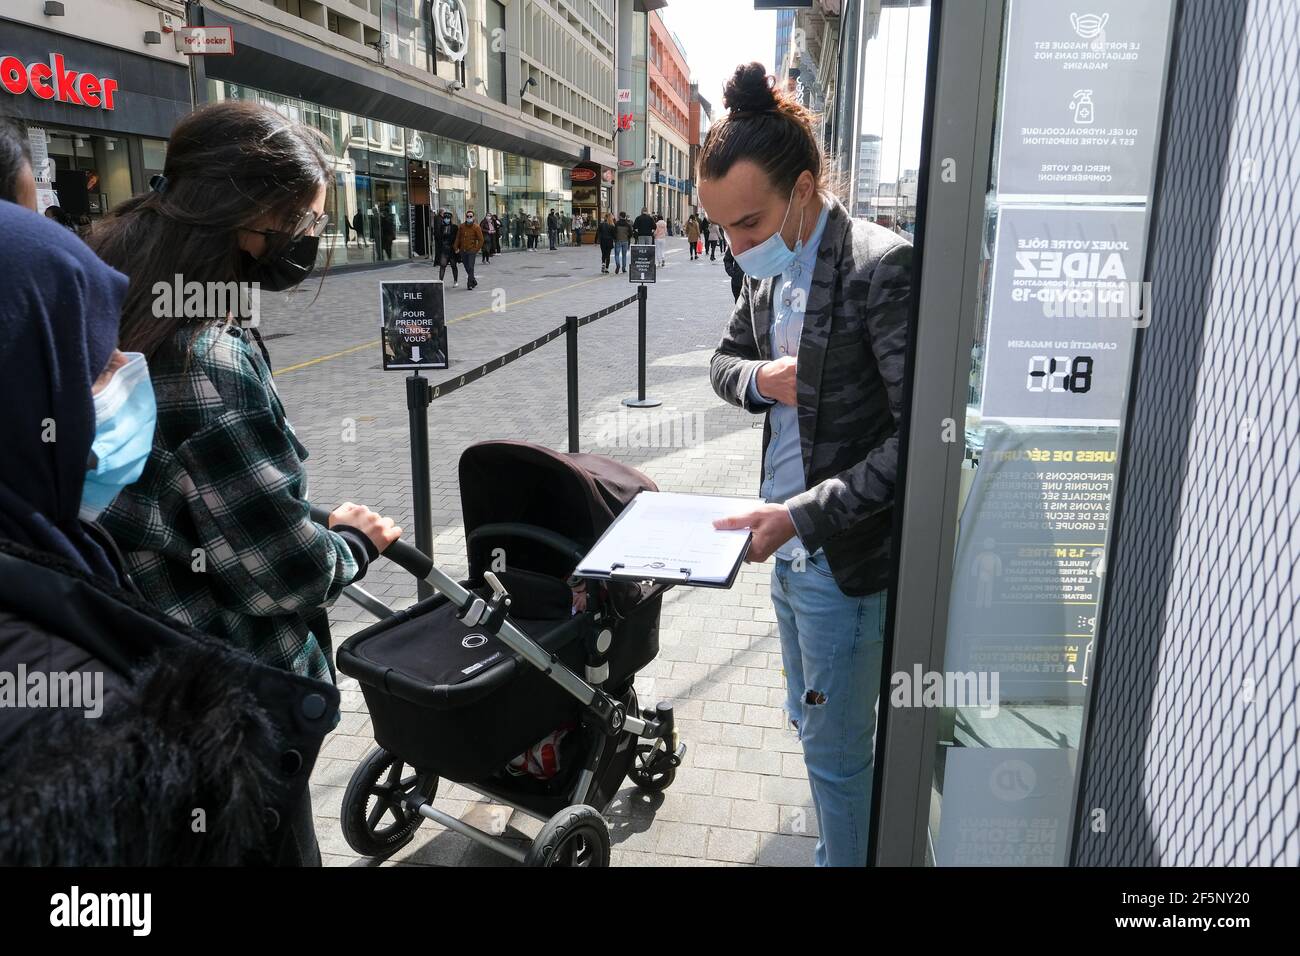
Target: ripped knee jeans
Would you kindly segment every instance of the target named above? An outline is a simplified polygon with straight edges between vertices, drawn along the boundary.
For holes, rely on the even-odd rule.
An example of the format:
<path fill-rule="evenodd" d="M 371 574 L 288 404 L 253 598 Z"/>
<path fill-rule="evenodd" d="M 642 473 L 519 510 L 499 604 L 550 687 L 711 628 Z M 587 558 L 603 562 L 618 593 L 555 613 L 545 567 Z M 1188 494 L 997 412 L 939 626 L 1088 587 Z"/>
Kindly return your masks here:
<path fill-rule="evenodd" d="M 770 586 L 778 624 L 786 683 L 786 716 L 801 740 L 818 826 L 818 839 L 814 854 L 817 865 L 866 865 L 877 707 L 883 654 L 886 593 L 882 591 L 862 597 L 848 597 L 838 588 L 824 554 L 820 551 L 799 561 L 776 558 Z"/>

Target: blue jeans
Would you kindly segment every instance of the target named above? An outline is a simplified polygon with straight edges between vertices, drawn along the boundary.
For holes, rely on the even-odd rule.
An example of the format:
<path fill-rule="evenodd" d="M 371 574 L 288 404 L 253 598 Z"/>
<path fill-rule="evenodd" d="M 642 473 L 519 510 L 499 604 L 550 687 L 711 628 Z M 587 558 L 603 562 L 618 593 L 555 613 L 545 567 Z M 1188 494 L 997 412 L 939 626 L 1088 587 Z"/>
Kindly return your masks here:
<path fill-rule="evenodd" d="M 621 241 L 614 244 L 614 256 L 616 269 L 627 269 L 629 242 Z"/>
<path fill-rule="evenodd" d="M 819 831 L 814 857 L 817 866 L 866 866 L 874 761 L 874 741 L 883 651 L 886 592 L 882 591 L 863 597 L 848 597 L 839 589 L 823 553 L 805 558 L 802 572 L 791 560 L 776 558 L 770 585 L 779 629 L 787 691 L 785 710 L 802 744 Z"/>

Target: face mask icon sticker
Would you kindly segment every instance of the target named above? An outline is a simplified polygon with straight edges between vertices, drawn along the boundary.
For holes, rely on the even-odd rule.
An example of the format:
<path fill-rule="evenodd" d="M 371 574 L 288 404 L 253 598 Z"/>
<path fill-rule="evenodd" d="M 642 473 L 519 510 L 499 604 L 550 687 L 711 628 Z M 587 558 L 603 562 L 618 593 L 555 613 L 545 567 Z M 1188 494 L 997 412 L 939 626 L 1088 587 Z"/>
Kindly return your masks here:
<path fill-rule="evenodd" d="M 1069 106 L 1074 112 L 1074 124 L 1079 125 L 1094 124 L 1094 107 L 1091 90 L 1085 89 L 1076 91 L 1075 92 Z"/>
<path fill-rule="evenodd" d="M 1101 34 L 1108 20 L 1109 13 L 1095 14 L 1079 14 L 1071 12 L 1070 17 L 1070 22 L 1078 36 L 1084 39 L 1092 39 Z"/>

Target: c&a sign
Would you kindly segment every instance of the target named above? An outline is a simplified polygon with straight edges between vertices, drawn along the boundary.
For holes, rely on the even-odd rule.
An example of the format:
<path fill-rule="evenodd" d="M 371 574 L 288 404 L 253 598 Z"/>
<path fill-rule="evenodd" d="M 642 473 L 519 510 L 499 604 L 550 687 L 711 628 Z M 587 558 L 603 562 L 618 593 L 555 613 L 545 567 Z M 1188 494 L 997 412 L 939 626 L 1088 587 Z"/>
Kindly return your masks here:
<path fill-rule="evenodd" d="M 114 96 L 118 88 L 117 80 L 67 68 L 62 54 L 51 53 L 48 62 L 37 61 L 24 65 L 17 56 L 0 54 L 0 86 L 13 95 L 22 95 L 29 92 L 37 98 L 110 111 L 114 109 Z"/>

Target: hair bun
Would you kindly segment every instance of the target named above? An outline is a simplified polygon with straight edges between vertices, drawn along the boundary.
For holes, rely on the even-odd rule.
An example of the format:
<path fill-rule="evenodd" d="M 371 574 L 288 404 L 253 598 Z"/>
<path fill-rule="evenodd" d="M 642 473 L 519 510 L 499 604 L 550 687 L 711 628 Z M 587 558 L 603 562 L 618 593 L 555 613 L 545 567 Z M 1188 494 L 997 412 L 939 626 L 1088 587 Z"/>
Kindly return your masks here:
<path fill-rule="evenodd" d="M 759 111 L 777 109 L 778 100 L 770 79 L 763 65 L 756 61 L 738 66 L 733 75 L 726 83 L 723 94 L 724 104 L 730 111 Z"/>

